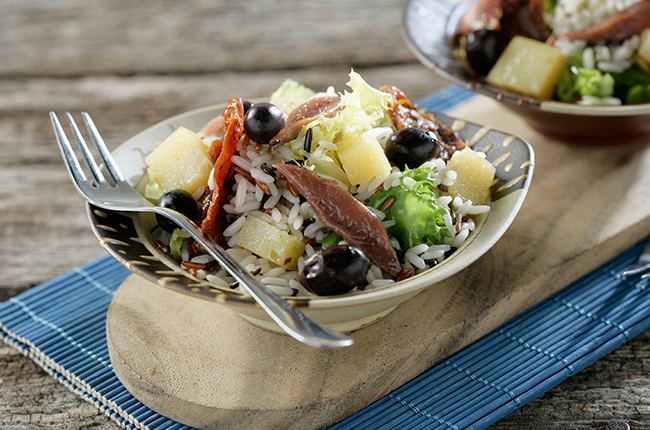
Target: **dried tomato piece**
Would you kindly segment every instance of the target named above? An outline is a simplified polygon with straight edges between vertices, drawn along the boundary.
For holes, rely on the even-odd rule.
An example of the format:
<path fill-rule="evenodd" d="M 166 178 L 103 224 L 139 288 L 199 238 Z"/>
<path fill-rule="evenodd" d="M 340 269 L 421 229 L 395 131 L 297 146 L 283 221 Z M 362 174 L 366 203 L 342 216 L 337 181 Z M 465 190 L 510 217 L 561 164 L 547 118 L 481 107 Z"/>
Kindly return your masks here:
<path fill-rule="evenodd" d="M 438 122 L 432 115 L 420 112 L 418 109 L 399 88 L 389 85 L 379 87 L 379 90 L 393 96 L 393 102 L 390 106 L 389 115 L 393 123 L 398 130 L 403 128 L 414 127 L 421 127 L 436 132 L 438 128 Z"/>
<path fill-rule="evenodd" d="M 210 157 L 215 166 L 213 174 L 214 188 L 206 196 L 203 208 L 204 216 L 200 227 L 204 233 L 222 246 L 226 245 L 222 234 L 225 222 L 225 215 L 222 208 L 229 188 L 227 184 L 234 175 L 234 164 L 231 157 L 237 153 L 237 144 L 244 134 L 244 112 L 243 103 L 240 98 L 233 98 L 229 102 L 223 114 L 224 119 L 223 132 L 223 137 L 214 141 L 210 149 Z"/>
<path fill-rule="evenodd" d="M 410 101 L 406 95 L 401 90 L 394 86 L 387 85 L 379 88 L 379 90 L 393 96 L 393 102 L 389 106 L 390 110 L 389 115 L 397 131 L 404 128 L 415 127 L 423 128 L 434 132 L 439 138 L 438 144 L 440 148 L 440 152 L 438 158 L 448 161 L 455 151 L 464 149 L 467 145 L 454 130 L 447 126 L 439 124 L 434 115 L 427 112 L 420 111 L 416 105 Z"/>

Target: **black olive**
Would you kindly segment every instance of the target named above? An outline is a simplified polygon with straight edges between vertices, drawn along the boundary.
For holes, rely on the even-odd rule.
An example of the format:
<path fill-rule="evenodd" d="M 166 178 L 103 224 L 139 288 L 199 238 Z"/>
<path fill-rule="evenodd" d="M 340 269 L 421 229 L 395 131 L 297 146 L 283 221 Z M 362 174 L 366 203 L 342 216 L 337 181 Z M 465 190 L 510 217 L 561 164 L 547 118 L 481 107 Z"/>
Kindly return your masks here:
<path fill-rule="evenodd" d="M 250 108 L 251 107 L 252 107 L 254 103 L 250 101 L 246 100 L 243 100 L 242 102 L 244 111 L 244 115 L 247 113 Z"/>
<path fill-rule="evenodd" d="M 414 127 L 410 127 L 401 129 L 391 134 L 387 140 L 386 149 L 386 157 L 403 171 L 407 167 L 413 169 L 417 168 L 426 161 L 431 159 L 437 157 L 440 152 L 437 135 L 433 132 L 424 128 Z"/>
<path fill-rule="evenodd" d="M 346 293 L 356 286 L 363 284 L 371 265 L 370 261 L 358 247 L 339 245 L 334 245 L 320 250 L 306 261 L 300 276 L 300 282 L 308 291 L 321 296 L 337 295 Z"/>
<path fill-rule="evenodd" d="M 184 215 L 191 220 L 196 220 L 199 215 L 198 203 L 194 199 L 190 193 L 182 189 L 174 189 L 167 192 L 161 196 L 157 203 L 158 206 L 168 208 L 178 212 Z M 156 218 L 158 225 L 164 230 L 171 233 L 177 228 L 176 224 L 162 215 L 156 214 Z"/>
<path fill-rule="evenodd" d="M 470 33 L 467 35 L 465 47 L 467 63 L 473 71 L 482 76 L 486 76 L 490 70 L 494 65 L 506 46 L 505 45 L 499 33 L 485 29 L 481 29 Z"/>
<path fill-rule="evenodd" d="M 263 102 L 253 104 L 248 110 L 245 117 L 244 126 L 246 134 L 253 142 L 260 144 L 269 144 L 270 140 L 280 131 L 285 127 L 285 118 L 283 112 L 276 106 L 270 103 Z"/>

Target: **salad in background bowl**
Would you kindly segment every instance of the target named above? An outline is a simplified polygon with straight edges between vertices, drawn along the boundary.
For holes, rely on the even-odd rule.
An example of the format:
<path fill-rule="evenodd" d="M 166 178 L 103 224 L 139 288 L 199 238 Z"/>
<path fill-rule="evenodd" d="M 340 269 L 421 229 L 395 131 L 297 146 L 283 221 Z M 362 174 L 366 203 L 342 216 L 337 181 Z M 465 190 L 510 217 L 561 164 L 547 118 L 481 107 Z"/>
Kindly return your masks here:
<path fill-rule="evenodd" d="M 609 0 L 499 1 L 411 0 L 406 7 L 404 18 L 404 35 L 408 45 L 420 61 L 443 76 L 467 88 L 495 99 L 524 118 L 538 131 L 564 141 L 586 145 L 609 146 L 647 142 L 650 138 L 650 33 L 650 2 L 634 0 L 615 2 Z"/>
<path fill-rule="evenodd" d="M 267 100 L 232 99 L 226 104 L 190 112 L 160 123 L 123 144 L 114 154 L 117 163 L 145 197 L 185 214 L 263 284 L 315 319 L 342 331 L 350 331 L 376 320 L 423 289 L 462 270 L 487 251 L 508 228 L 523 201 L 531 179 L 534 162 L 530 145 L 513 136 L 420 109 L 392 85 L 373 89 L 355 71 L 350 73 L 349 91 L 338 93 L 332 88 L 318 93 L 289 79 Z M 224 304 L 259 326 L 275 331 L 274 324 L 243 289 L 181 230 L 154 215 L 109 213 L 89 207 L 92 229 L 109 252 L 133 271 L 168 288 Z"/>

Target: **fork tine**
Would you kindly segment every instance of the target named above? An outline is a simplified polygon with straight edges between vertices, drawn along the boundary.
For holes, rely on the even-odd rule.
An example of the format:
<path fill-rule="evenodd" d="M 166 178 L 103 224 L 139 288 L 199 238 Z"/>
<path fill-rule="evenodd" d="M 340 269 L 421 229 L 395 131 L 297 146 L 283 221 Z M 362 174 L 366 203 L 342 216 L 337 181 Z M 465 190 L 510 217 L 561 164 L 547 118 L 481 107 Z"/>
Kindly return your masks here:
<path fill-rule="evenodd" d="M 55 134 L 56 139 L 62 154 L 64 161 L 69 173 L 72 178 L 75 185 L 88 181 L 74 152 L 55 113 L 51 110 L 50 117 Z"/>
<path fill-rule="evenodd" d="M 125 180 L 118 168 L 114 160 L 106 146 L 104 141 L 97 129 L 89 114 L 86 112 L 82 112 L 82 116 L 89 132 L 90 136 L 98 150 L 101 158 L 109 173 L 112 179 L 117 183 Z"/>
<path fill-rule="evenodd" d="M 80 148 L 91 174 L 97 184 L 106 182 L 103 175 L 82 135 L 72 116 L 68 111 L 66 115 L 69 122 L 76 142 Z"/>

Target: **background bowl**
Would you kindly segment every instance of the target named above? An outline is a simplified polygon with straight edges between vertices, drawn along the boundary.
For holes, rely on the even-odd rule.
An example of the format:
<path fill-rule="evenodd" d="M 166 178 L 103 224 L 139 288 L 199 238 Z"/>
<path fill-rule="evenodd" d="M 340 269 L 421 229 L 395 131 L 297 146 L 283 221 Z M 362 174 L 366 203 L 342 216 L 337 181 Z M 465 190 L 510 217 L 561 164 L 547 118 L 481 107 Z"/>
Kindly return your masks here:
<path fill-rule="evenodd" d="M 284 297 L 310 317 L 337 330 L 347 332 L 358 329 L 383 317 L 398 305 L 424 289 L 453 275 L 469 265 L 490 249 L 509 227 L 524 201 L 534 170 L 534 154 L 529 144 L 523 140 L 487 127 L 469 123 L 438 114 L 439 121 L 454 127 L 463 139 L 469 142 L 475 150 L 486 152 L 486 158 L 496 166 L 496 179 L 492 189 L 492 209 L 489 214 L 477 220 L 477 227 L 463 247 L 436 267 L 398 283 L 385 287 L 333 297 Z M 156 247 L 149 232 L 156 223 L 153 214 L 121 213 L 102 210 L 88 205 L 87 215 L 94 233 L 104 248 L 130 270 L 161 286 L 202 299 L 214 301 L 228 307 L 256 325 L 270 330 L 282 332 L 248 294 L 226 288 L 222 288 L 193 276 Z M 133 137 L 115 150 L 114 157 L 128 181 L 134 185 L 140 181 L 146 169 L 144 158 L 161 141 L 179 126 L 199 131 L 209 120 L 222 113 L 225 105 L 216 105 L 182 114 L 164 121 Z"/>
<path fill-rule="evenodd" d="M 453 57 L 450 45 L 461 16 L 475 0 L 410 0 L 406 5 L 403 21 L 403 36 L 409 48 L 422 63 L 445 78 L 475 92 L 488 96 L 502 102 L 504 106 L 521 116 L 534 128 L 542 133 L 562 141 L 591 146 L 611 146 L 636 144 L 650 141 L 650 103 L 618 106 L 582 106 L 575 104 L 535 98 L 526 96 L 502 89 L 468 72 L 460 60 Z"/>

